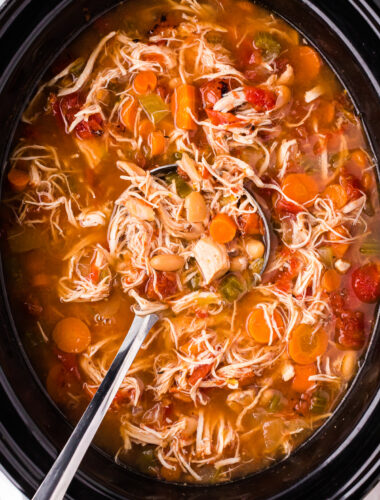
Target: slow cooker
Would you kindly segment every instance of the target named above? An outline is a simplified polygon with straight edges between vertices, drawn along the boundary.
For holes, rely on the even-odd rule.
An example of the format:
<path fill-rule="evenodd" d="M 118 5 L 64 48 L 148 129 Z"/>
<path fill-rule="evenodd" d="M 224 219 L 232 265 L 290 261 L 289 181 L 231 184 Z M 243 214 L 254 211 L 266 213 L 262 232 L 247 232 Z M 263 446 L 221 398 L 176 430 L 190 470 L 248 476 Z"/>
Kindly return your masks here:
<path fill-rule="evenodd" d="M 173 485 L 149 478 L 116 464 L 111 458 L 95 446 L 89 450 L 67 494 L 69 499 L 189 499 L 194 500 L 295 499 L 331 499 L 360 498 L 377 482 L 380 472 L 380 326 L 378 317 L 367 353 L 362 360 L 360 369 L 350 388 L 330 419 L 289 457 L 262 471 L 245 478 L 215 486 Z M 0 152 L 3 178 L 16 127 L 25 106 L 52 61 L 71 41 L 95 19 L 117 4 L 117 0 L 8 0 L 0 13 L 0 39 L 1 47 L 0 70 L 0 121 L 1 125 Z M 58 408 L 53 404 L 35 373 L 25 353 L 13 320 L 6 294 L 2 270 L 0 268 L 0 461 L 10 478 L 27 496 L 31 497 L 73 429 Z M 366 0 L 263 0 L 258 2 L 284 19 L 300 31 L 307 40 L 318 48 L 349 92 L 362 118 L 375 157 L 380 158 L 380 3 Z"/>

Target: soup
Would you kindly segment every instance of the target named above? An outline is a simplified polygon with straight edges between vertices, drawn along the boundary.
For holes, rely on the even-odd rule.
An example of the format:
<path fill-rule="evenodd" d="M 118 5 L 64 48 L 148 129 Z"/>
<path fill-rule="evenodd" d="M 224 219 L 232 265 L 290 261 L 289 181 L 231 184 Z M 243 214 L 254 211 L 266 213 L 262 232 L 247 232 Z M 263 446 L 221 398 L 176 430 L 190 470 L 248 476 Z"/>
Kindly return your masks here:
<path fill-rule="evenodd" d="M 249 2 L 186 0 L 126 3 L 97 21 L 54 63 L 23 116 L 10 164 L 3 206 L 4 255 L 10 300 L 27 350 L 51 398 L 75 424 L 99 386 L 135 314 L 159 313 L 161 319 L 149 334 L 117 394 L 95 440 L 120 463 L 167 481 L 212 483 L 246 475 L 288 455 L 331 415 L 357 370 L 369 340 L 380 290 L 379 243 L 374 229 L 379 222 L 378 195 L 372 160 L 360 122 L 346 93 L 319 54 L 282 20 Z M 245 188 L 247 178 L 254 187 L 254 195 L 270 217 L 272 232 L 270 247 L 257 206 Z M 176 168 L 160 176 L 150 172 L 154 167 L 171 164 Z M 265 267 L 265 251 L 271 249 L 270 263 Z"/>

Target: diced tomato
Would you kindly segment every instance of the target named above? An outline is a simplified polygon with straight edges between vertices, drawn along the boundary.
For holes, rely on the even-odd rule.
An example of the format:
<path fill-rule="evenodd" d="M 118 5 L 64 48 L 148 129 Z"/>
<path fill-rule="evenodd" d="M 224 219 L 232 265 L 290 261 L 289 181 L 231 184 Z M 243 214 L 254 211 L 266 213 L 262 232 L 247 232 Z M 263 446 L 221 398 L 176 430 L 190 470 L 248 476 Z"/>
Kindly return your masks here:
<path fill-rule="evenodd" d="M 261 51 L 255 48 L 252 41 L 245 39 L 241 44 L 238 50 L 237 58 L 239 65 L 242 69 L 247 69 L 247 67 L 261 64 L 262 60 Z"/>
<path fill-rule="evenodd" d="M 347 294 L 346 290 L 339 290 L 332 292 L 330 295 L 330 302 L 332 310 L 335 315 L 339 315 L 345 310 Z"/>
<path fill-rule="evenodd" d="M 219 125 L 230 124 L 239 123 L 241 120 L 231 113 L 222 113 L 224 112 L 217 111 L 210 109 L 206 109 L 206 112 L 213 125 Z"/>
<path fill-rule="evenodd" d="M 156 92 L 164 101 L 168 93 L 167 89 L 163 86 L 162 85 L 158 85 L 156 88 Z"/>
<path fill-rule="evenodd" d="M 84 140 L 89 139 L 95 136 L 100 136 L 104 133 L 103 126 L 103 121 L 101 115 L 98 113 L 89 116 L 88 121 L 82 120 L 75 128 L 76 133 L 79 138 Z"/>
<path fill-rule="evenodd" d="M 303 211 L 304 210 L 302 206 L 297 205 L 289 201 L 282 197 L 277 197 L 277 199 L 275 203 L 275 209 L 278 214 L 279 214 L 280 218 L 289 214 L 296 214 Z"/>
<path fill-rule="evenodd" d="M 71 373 L 79 380 L 81 379 L 77 358 L 77 354 L 67 353 L 60 350 L 55 346 L 53 346 L 53 351 L 58 359 L 62 364 L 67 371 Z"/>
<path fill-rule="evenodd" d="M 197 308 L 195 311 L 195 314 L 198 318 L 203 319 L 208 317 L 209 315 L 208 311 L 204 309 Z"/>
<path fill-rule="evenodd" d="M 245 387 L 254 384 L 257 378 L 257 375 L 252 371 L 253 372 L 246 373 L 242 376 L 239 379 L 239 387 Z"/>
<path fill-rule="evenodd" d="M 295 412 L 303 416 L 305 416 L 310 412 L 311 400 L 312 395 L 308 392 L 306 392 L 301 394 L 300 398 L 294 407 Z"/>
<path fill-rule="evenodd" d="M 134 390 L 132 389 L 119 389 L 117 392 L 113 401 L 113 403 L 119 405 L 128 402 L 132 399 Z"/>
<path fill-rule="evenodd" d="M 244 89 L 246 99 L 258 112 L 262 112 L 267 111 L 273 109 L 276 103 L 277 97 L 273 91 L 257 87 L 249 86 Z"/>
<path fill-rule="evenodd" d="M 225 80 L 220 80 L 216 79 L 208 82 L 201 86 L 200 89 L 203 104 L 204 108 L 212 108 L 215 104 L 223 95 L 229 91 L 229 83 Z"/>
<path fill-rule="evenodd" d="M 344 349 L 359 349 L 363 347 L 365 341 L 364 318 L 362 311 L 353 311 L 343 311 L 336 320 L 335 330 L 336 340 Z"/>
<path fill-rule="evenodd" d="M 348 201 L 351 201 L 359 198 L 362 194 L 363 189 L 359 180 L 355 176 L 348 174 L 340 176 L 340 183 L 345 190 L 346 190 Z"/>
<path fill-rule="evenodd" d="M 287 268 L 282 271 L 280 271 L 276 278 L 275 282 L 277 287 L 284 291 L 289 291 L 291 287 L 292 280 L 296 277 L 297 273 L 298 273 L 299 263 L 298 259 L 294 256 L 289 256 Z"/>
<path fill-rule="evenodd" d="M 172 408 L 172 404 L 168 402 L 158 402 L 145 412 L 142 418 L 143 423 L 153 427 L 158 428 L 162 427 L 166 423 L 166 419 L 172 417 L 173 410 Z"/>
<path fill-rule="evenodd" d="M 355 270 L 352 275 L 352 286 L 355 293 L 358 298 L 363 302 L 368 303 L 372 303 L 377 301 L 380 297 L 380 274 L 378 266 L 374 263 L 370 263 L 363 266 Z"/>
<path fill-rule="evenodd" d="M 65 119 L 70 123 L 74 120 L 76 114 L 80 109 L 81 105 L 79 99 L 79 93 L 73 93 L 57 99 L 57 105 L 59 107 L 54 107 L 57 113 L 61 114 L 61 117 Z"/>
<path fill-rule="evenodd" d="M 250 214 L 244 214 L 238 217 L 237 221 L 240 232 L 244 235 L 263 234 L 263 225 L 261 219 L 257 213 Z"/>
<path fill-rule="evenodd" d="M 177 282 L 176 273 L 172 272 L 165 272 L 157 271 L 156 274 L 157 279 L 156 282 L 156 288 L 163 298 L 165 298 L 174 295 L 178 291 L 178 287 Z M 148 280 L 146 284 L 145 292 L 148 298 L 148 299 L 155 300 L 160 299 L 160 298 L 155 289 L 154 284 L 154 278 L 152 275 Z"/>
<path fill-rule="evenodd" d="M 212 368 L 213 364 L 213 363 L 209 364 L 204 364 L 197 367 L 190 376 L 188 380 L 188 381 L 190 385 L 194 385 L 201 379 L 207 376 L 210 372 Z"/>
<path fill-rule="evenodd" d="M 278 57 L 275 62 L 276 64 L 276 69 L 277 69 L 279 74 L 281 74 L 285 71 L 288 64 L 289 64 L 289 58 L 283 55 L 279 57 Z"/>
<path fill-rule="evenodd" d="M 69 125 L 74 121 L 76 113 L 80 112 L 81 106 L 81 100 L 78 93 L 73 93 L 58 99 L 55 95 L 50 95 L 50 104 L 53 114 L 61 124 L 67 123 Z M 104 134 L 104 126 L 102 118 L 98 112 L 89 116 L 88 120 L 83 120 L 76 125 L 75 131 L 78 138 L 85 140 Z"/>
<path fill-rule="evenodd" d="M 66 407 L 71 398 L 69 394 L 78 394 L 81 388 L 81 384 L 73 373 L 69 372 L 61 363 L 57 363 L 51 367 L 51 368 L 46 379 L 46 387 L 48 392 L 54 401 L 60 405 Z"/>

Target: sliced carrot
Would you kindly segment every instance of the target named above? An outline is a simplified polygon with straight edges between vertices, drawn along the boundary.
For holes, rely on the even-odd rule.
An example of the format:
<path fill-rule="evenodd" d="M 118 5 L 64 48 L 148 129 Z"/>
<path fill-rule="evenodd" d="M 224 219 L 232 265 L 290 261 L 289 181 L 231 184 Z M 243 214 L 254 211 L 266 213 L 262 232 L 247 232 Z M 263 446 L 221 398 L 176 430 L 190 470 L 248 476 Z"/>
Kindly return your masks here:
<path fill-rule="evenodd" d="M 153 91 L 157 85 L 157 77 L 153 71 L 143 71 L 138 73 L 135 78 L 133 83 L 133 87 L 136 93 L 140 95 L 143 95 Z"/>
<path fill-rule="evenodd" d="M 237 228 L 235 223 L 233 219 L 229 215 L 222 213 L 216 215 L 213 219 L 210 224 L 210 235 L 216 242 L 221 243 L 225 243 L 229 242 L 233 240 L 236 234 Z"/>
<path fill-rule="evenodd" d="M 309 207 L 312 203 L 312 201 L 318 193 L 318 187 L 317 183 L 314 178 L 306 174 L 300 173 L 288 174 L 283 181 L 282 186 L 282 190 L 285 195 L 292 200 L 298 203 Z"/>
<path fill-rule="evenodd" d="M 8 180 L 10 184 L 13 191 L 20 192 L 24 190 L 27 186 L 30 180 L 29 174 L 26 172 L 17 168 L 12 168 L 8 174 Z"/>
<path fill-rule="evenodd" d="M 328 240 L 335 242 L 341 241 L 341 243 L 332 243 L 331 246 L 333 253 L 335 257 L 342 258 L 348 250 L 350 245 L 344 242 L 343 238 L 341 238 L 333 232 L 331 230 L 328 234 Z M 333 230 L 343 236 L 348 237 L 349 235 L 347 229 L 343 226 L 338 226 Z"/>
<path fill-rule="evenodd" d="M 359 167 L 363 169 L 367 167 L 368 165 L 368 158 L 365 152 L 359 149 L 358 149 L 351 154 L 351 160 L 355 162 Z"/>
<path fill-rule="evenodd" d="M 317 374 L 316 364 L 308 364 L 304 365 L 295 365 L 294 367 L 295 373 L 294 377 L 292 381 L 292 389 L 297 392 L 302 393 L 308 390 L 315 382 L 309 380 L 309 376 L 310 377 Z"/>
<path fill-rule="evenodd" d="M 69 353 L 78 353 L 82 352 L 87 348 L 91 341 L 91 336 L 90 331 L 86 324 L 78 318 L 72 317 L 68 317 L 59 321 L 54 328 L 52 336 L 54 341 L 60 350 Z"/>
<path fill-rule="evenodd" d="M 323 197 L 329 198 L 332 202 L 335 208 L 341 209 L 345 206 L 348 200 L 347 194 L 345 189 L 339 184 L 330 184 L 325 190 L 323 194 Z"/>
<path fill-rule="evenodd" d="M 247 319 L 246 329 L 248 334 L 256 341 L 260 343 L 267 344 L 270 339 L 271 331 L 269 326 L 265 318 L 264 312 L 262 308 L 257 307 L 250 313 Z M 281 332 L 284 328 L 284 324 L 281 316 L 276 310 L 274 313 L 274 319 L 277 327 Z M 273 338 L 275 341 L 277 337 L 275 333 Z"/>
<path fill-rule="evenodd" d="M 209 363 L 211 364 L 204 364 L 199 366 L 195 368 L 193 372 L 190 376 L 188 380 L 189 384 L 191 385 L 195 385 L 198 381 L 199 380 L 207 376 L 208 374 L 211 370 L 212 369 L 213 363 Z"/>
<path fill-rule="evenodd" d="M 328 292 L 331 292 L 339 288 L 341 282 L 341 278 L 338 272 L 333 269 L 328 269 L 324 274 L 322 278 L 321 284 L 324 289 Z"/>
<path fill-rule="evenodd" d="M 179 128 L 186 130 L 197 130 L 197 125 L 192 117 L 196 117 L 196 87 L 187 84 L 183 84 L 174 89 L 172 100 L 172 112 L 176 126 Z"/>
<path fill-rule="evenodd" d="M 316 361 L 317 357 L 323 355 L 327 348 L 328 342 L 328 337 L 326 332 L 322 328 L 318 329 L 308 324 L 300 324 L 295 328 L 291 334 L 288 346 L 289 355 L 295 362 L 303 365 L 310 364 Z"/>
<path fill-rule="evenodd" d="M 296 78 L 301 84 L 308 84 L 318 76 L 321 66 L 321 59 L 315 50 L 309 46 L 294 46 L 289 49 L 288 55 L 290 62 L 294 69 Z"/>
<path fill-rule="evenodd" d="M 121 109 L 120 114 L 120 118 L 122 123 L 130 132 L 134 131 L 137 113 L 138 108 L 136 100 L 132 98 L 125 101 Z"/>
<path fill-rule="evenodd" d="M 154 124 L 148 119 L 143 119 L 139 124 L 138 128 L 139 134 L 144 140 L 147 140 L 150 135 L 155 129 Z"/>
<path fill-rule="evenodd" d="M 165 151 L 166 143 L 165 138 L 162 132 L 160 131 L 153 131 L 149 136 L 149 143 L 151 150 L 151 157 L 156 156 L 164 153 Z"/>

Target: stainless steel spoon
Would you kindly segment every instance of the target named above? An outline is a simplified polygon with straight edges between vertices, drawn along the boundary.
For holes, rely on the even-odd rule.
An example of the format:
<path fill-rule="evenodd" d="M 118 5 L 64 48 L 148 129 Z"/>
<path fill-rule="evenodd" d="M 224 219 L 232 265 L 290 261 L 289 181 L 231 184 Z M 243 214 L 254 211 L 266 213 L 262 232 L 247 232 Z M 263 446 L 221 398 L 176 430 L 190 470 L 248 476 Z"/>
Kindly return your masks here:
<path fill-rule="evenodd" d="M 90 444 L 118 390 L 126 374 L 149 331 L 159 318 L 155 313 L 142 317 L 136 316 L 114 360 L 106 374 L 101 384 L 78 423 L 65 446 L 60 453 L 49 472 L 35 494 L 32 500 L 61 500 L 64 496 Z"/>
<path fill-rule="evenodd" d="M 78 468 L 121 384 L 136 356 L 149 331 L 159 318 L 155 313 L 143 317 L 135 316 L 130 328 L 116 356 L 97 391 L 78 423 L 66 444 L 58 456 L 49 472 L 35 494 L 32 500 L 62 500 Z M 265 249 L 264 262 L 260 274 L 265 270 L 269 259 L 271 235 L 268 222 L 261 205 L 257 202 L 252 183 L 247 178 L 244 187 L 246 196 L 256 208 L 263 221 L 265 233 L 264 238 Z M 177 165 L 173 164 L 156 168 L 150 172 L 159 178 L 177 170 Z"/>

